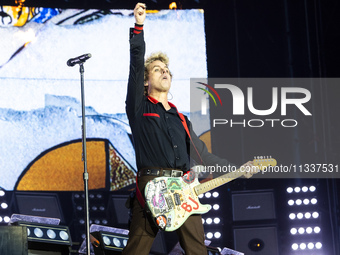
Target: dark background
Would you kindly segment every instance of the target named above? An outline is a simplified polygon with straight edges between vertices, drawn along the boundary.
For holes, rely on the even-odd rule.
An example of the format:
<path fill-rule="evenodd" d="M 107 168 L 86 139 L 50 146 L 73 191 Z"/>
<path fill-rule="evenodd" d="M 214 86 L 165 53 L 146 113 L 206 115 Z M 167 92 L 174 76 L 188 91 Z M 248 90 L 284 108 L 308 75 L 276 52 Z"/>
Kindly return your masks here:
<path fill-rule="evenodd" d="M 264 78 L 274 77 L 279 78 L 324 78 L 339 77 L 339 58 L 340 28 L 339 1 L 266 1 L 235 1 L 210 1 L 205 8 L 208 72 L 209 77 Z M 261 189 L 273 191 L 276 203 L 277 220 L 236 222 L 229 218 L 225 223 L 226 246 L 233 247 L 236 237 L 233 230 L 241 228 L 258 228 L 261 237 L 260 227 L 272 225 L 277 226 L 280 254 L 286 254 L 290 252 L 289 226 L 286 187 L 315 184 L 319 191 L 319 209 L 323 214 L 322 223 L 327 232 L 323 232 L 323 244 L 329 254 L 339 254 L 339 183 L 339 179 L 256 179 L 247 180 L 239 179 L 219 189 L 224 196 L 226 215 L 232 215 L 232 194 L 239 191 L 253 193 Z M 298 127 L 278 134 L 275 147 L 283 154 L 274 155 L 279 158 L 284 154 L 284 158 L 295 164 L 311 162 L 320 163 L 339 163 L 340 156 L 339 115 L 340 103 L 338 97 L 340 93 L 340 86 L 315 86 L 308 88 L 314 96 L 310 106 L 313 110 L 313 116 L 317 121 L 297 115 Z M 249 152 L 262 152 L 264 146 L 270 146 L 272 141 L 265 138 L 273 131 L 267 128 L 256 129 L 236 127 L 231 129 L 219 128 L 211 132 L 213 152 L 222 157 L 226 156 L 239 164 L 249 160 Z M 221 115 L 218 108 L 211 105 L 210 119 Z M 236 116 L 226 116 L 227 120 Z"/>

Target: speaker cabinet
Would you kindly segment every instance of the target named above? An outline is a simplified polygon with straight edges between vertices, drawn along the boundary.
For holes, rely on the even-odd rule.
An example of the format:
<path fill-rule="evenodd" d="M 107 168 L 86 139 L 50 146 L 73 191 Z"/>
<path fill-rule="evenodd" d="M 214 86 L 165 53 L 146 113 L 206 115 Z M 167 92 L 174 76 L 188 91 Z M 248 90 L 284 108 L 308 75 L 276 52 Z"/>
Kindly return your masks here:
<path fill-rule="evenodd" d="M 117 194 L 112 194 L 109 201 L 109 211 L 108 209 L 109 214 L 108 216 L 110 220 L 110 225 L 120 228 L 128 228 L 129 216 L 130 211 L 125 205 L 129 195 L 127 194 L 121 195 L 123 194 L 115 195 Z"/>
<path fill-rule="evenodd" d="M 278 247 L 277 234 L 277 228 L 274 226 L 268 226 L 264 227 L 244 228 L 234 228 L 234 243 L 235 249 L 242 252 L 247 255 L 279 255 Z"/>
<path fill-rule="evenodd" d="M 64 222 L 64 219 L 59 200 L 58 195 L 53 193 L 46 193 L 24 192 L 17 192 L 15 196 L 18 208 L 18 212 L 21 214 L 28 215 L 44 217 L 56 218 L 61 220 L 61 222 Z"/>
<path fill-rule="evenodd" d="M 262 220 L 266 220 L 275 219 L 276 217 L 275 209 L 274 196 L 272 191 L 260 191 L 262 192 L 254 191 L 248 191 L 245 193 L 233 193 L 232 196 L 233 221 L 243 221 Z"/>
<path fill-rule="evenodd" d="M 7 255 L 27 255 L 28 249 L 27 235 L 27 231 L 26 227 L 18 226 L 0 226 L 0 254 Z"/>

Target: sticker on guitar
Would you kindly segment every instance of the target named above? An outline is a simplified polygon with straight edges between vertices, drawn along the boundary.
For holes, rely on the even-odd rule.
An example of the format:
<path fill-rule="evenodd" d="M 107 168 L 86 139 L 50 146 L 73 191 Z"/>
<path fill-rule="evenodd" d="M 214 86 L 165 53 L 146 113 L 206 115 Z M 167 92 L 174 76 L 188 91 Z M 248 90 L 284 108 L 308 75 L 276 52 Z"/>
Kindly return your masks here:
<path fill-rule="evenodd" d="M 190 213 L 193 210 L 198 210 L 199 208 L 199 206 L 198 201 L 197 203 L 194 199 L 193 200 L 190 196 L 189 199 L 195 206 L 193 207 L 189 204 L 185 202 L 181 204 L 181 208 Z"/>

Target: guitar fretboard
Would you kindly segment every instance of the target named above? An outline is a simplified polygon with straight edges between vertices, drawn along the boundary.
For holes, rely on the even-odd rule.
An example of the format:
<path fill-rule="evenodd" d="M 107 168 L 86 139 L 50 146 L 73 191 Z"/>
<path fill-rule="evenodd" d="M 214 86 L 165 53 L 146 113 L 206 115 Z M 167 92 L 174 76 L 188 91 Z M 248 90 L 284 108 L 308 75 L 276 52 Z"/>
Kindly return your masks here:
<path fill-rule="evenodd" d="M 209 191 L 220 186 L 233 180 L 245 174 L 244 173 L 244 172 L 239 169 L 236 170 L 236 171 L 228 173 L 211 180 L 204 183 L 200 184 L 195 187 L 194 188 L 197 195 L 199 195 Z"/>

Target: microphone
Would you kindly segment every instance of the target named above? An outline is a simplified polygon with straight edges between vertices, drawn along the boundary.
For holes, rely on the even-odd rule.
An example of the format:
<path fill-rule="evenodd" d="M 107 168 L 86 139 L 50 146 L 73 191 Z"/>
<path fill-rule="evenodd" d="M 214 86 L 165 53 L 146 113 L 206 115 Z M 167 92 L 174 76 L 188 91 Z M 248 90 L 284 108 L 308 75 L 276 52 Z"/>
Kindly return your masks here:
<path fill-rule="evenodd" d="M 75 58 L 72 58 L 67 61 L 67 65 L 71 67 L 77 64 L 83 63 L 87 60 L 93 56 L 89 53 L 87 54 L 86 54 L 79 56 Z"/>

